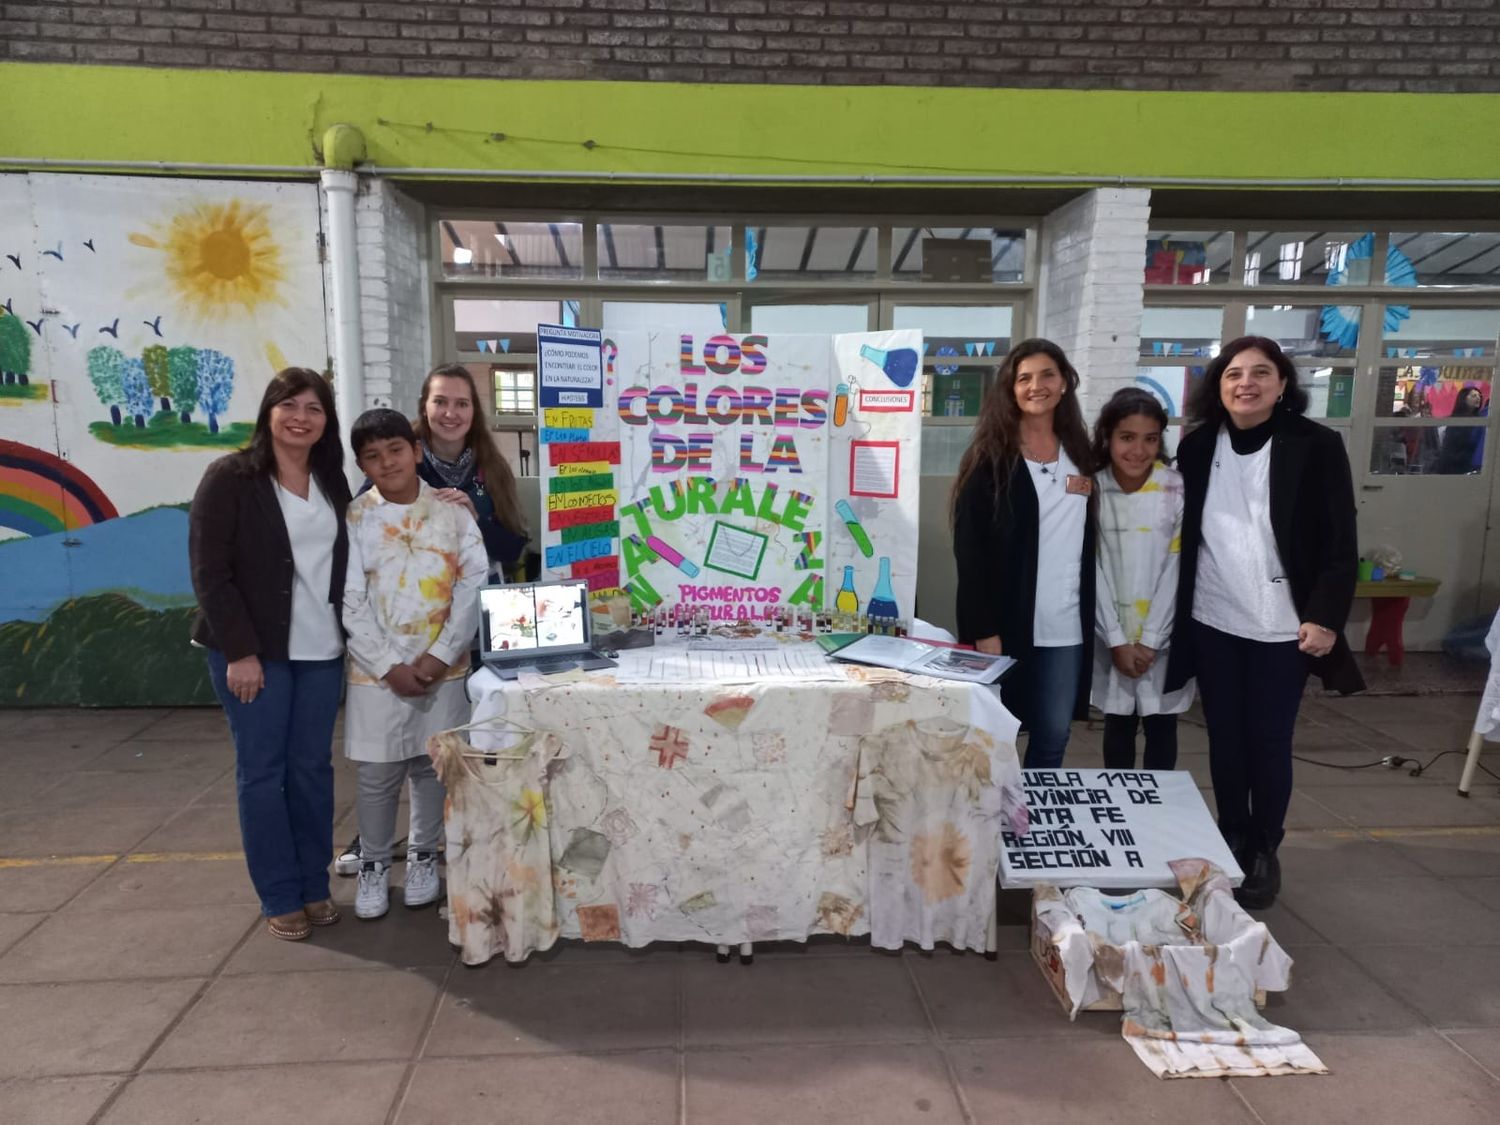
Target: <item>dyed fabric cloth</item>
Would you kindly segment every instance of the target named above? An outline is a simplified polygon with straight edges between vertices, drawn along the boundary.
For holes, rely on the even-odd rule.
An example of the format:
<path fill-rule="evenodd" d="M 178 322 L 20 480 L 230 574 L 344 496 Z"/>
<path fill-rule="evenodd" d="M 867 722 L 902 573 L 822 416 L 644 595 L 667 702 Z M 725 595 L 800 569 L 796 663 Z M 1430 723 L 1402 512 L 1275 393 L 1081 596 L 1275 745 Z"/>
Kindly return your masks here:
<path fill-rule="evenodd" d="M 464 875 L 454 876 L 454 851 L 493 885 L 510 866 L 524 809 L 532 820 L 522 866 L 542 865 L 538 842 L 545 823 L 547 873 L 541 884 L 552 891 L 558 935 L 641 946 L 653 941 L 743 942 L 804 939 L 816 933 L 866 934 L 880 947 L 898 948 L 905 940 L 982 950 L 994 905 L 1000 831 L 1027 825 L 1020 771 L 1013 747 L 1016 725 L 989 688 L 853 667 L 846 682 L 746 685 L 617 685 L 606 672 L 526 688 L 481 671 L 470 682 L 476 721 L 468 739 L 479 750 L 506 751 L 519 729 L 540 732 L 559 747 L 512 769 L 442 770 L 450 791 L 449 879 L 456 912 L 472 913 Z M 486 936 L 471 923 L 453 930 L 468 962 L 483 960 Z M 509 922 L 491 950 L 517 960 L 525 946 L 509 940 Z"/>
<path fill-rule="evenodd" d="M 345 753 L 356 761 L 393 762 L 423 754 L 428 737 L 465 721 L 467 708 L 462 682 L 469 669 L 468 649 L 478 627 L 478 590 L 487 576 L 488 563 L 477 527 L 465 508 L 438 501 L 424 482 L 413 504 L 388 502 L 373 486 L 352 502 L 347 513 L 349 552 L 342 619 L 348 638 Z M 394 665 L 413 662 L 427 652 L 449 666 L 444 680 L 424 695 L 405 699 L 380 680 Z"/>
<path fill-rule="evenodd" d="M 1500 613 L 1496 613 L 1485 642 L 1491 658 L 1490 670 L 1483 693 L 1473 729 L 1487 739 L 1494 740 L 1500 727 Z"/>
<path fill-rule="evenodd" d="M 1123 1004 L 1122 1034 L 1141 1060 L 1157 1077 L 1210 1077 L 1326 1073 L 1326 1068 L 1294 1030 L 1269 1023 L 1255 1007 L 1257 990 L 1281 991 L 1289 986 L 1291 961 L 1266 928 L 1235 905 L 1227 877 L 1205 860 L 1182 860 L 1171 864 L 1182 888 L 1182 899 L 1151 889 L 1132 896 L 1107 896 L 1092 888 L 1037 889 L 1036 910 L 1057 942 L 1074 1011 L 1100 997 L 1100 984 L 1120 993 Z"/>
<path fill-rule="evenodd" d="M 492 756 L 478 756 L 458 732 L 448 732 L 432 738 L 428 748 L 448 795 L 445 819 L 449 938 L 466 964 L 481 964 L 498 955 L 512 961 L 524 960 L 531 952 L 549 949 L 560 934 L 553 893 L 551 854 L 546 803 L 543 796 L 547 768 L 561 750 L 561 743 L 553 736 L 529 736 Z"/>
<path fill-rule="evenodd" d="M 1144 484 L 1132 494 L 1123 491 L 1110 468 L 1095 475 L 1100 525 L 1096 580 L 1096 628 L 1090 651 L 1094 662 L 1092 702 L 1107 714 L 1175 714 L 1188 710 L 1195 692 L 1191 683 L 1171 693 L 1164 688 L 1168 661 L 1162 650 L 1168 646 L 1175 617 L 1184 498 L 1181 474 L 1158 462 Z M 1115 667 L 1110 649 L 1117 646 L 1138 643 L 1158 651 L 1158 659 L 1144 676 L 1128 678 Z"/>

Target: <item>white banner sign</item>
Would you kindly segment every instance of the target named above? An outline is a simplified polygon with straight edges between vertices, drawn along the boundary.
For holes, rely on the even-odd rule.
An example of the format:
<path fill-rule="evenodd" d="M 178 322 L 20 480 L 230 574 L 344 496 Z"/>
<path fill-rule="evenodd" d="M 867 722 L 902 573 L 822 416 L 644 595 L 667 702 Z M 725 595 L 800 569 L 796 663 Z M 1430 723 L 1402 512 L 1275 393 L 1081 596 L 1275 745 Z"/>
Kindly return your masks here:
<path fill-rule="evenodd" d="M 1030 815 L 1030 831 L 1023 836 L 1002 832 L 1001 885 L 1018 889 L 1044 883 L 1059 886 L 1088 886 L 1106 889 L 1176 888 L 1177 880 L 1167 863 L 1180 858 L 1206 858 L 1222 868 L 1236 886 L 1244 877 L 1217 828 L 1189 771 L 1124 771 L 1086 770 L 1024 770 L 1026 799 Z"/>

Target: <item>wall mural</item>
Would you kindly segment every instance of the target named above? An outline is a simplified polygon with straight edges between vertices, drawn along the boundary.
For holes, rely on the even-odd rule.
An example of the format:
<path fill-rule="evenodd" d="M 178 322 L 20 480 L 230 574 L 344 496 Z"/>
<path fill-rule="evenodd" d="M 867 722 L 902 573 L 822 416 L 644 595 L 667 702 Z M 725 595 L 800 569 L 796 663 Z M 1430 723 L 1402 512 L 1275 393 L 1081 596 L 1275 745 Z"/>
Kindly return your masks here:
<path fill-rule="evenodd" d="M 187 505 L 209 461 L 247 442 L 261 393 L 273 372 L 291 363 L 322 369 L 327 365 L 323 280 L 317 252 L 319 213 L 315 186 L 126 177 L 0 175 L 0 517 L 0 706 L 83 705 L 170 705 L 212 702 L 201 654 L 187 644 L 194 603 L 187 561 Z"/>

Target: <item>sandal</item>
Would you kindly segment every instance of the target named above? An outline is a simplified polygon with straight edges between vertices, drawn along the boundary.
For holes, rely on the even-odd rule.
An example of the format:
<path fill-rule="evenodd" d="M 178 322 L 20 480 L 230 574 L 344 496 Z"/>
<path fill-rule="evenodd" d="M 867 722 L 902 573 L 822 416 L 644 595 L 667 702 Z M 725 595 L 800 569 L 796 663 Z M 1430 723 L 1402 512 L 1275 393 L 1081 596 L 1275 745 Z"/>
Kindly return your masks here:
<path fill-rule="evenodd" d="M 303 940 L 311 936 L 311 925 L 303 910 L 291 913 L 266 917 L 266 928 L 272 936 L 282 940 L 293 941 Z"/>
<path fill-rule="evenodd" d="M 326 899 L 319 902 L 309 903 L 304 906 L 304 913 L 309 925 L 320 927 L 333 925 L 341 920 L 341 915 L 332 899 Z"/>

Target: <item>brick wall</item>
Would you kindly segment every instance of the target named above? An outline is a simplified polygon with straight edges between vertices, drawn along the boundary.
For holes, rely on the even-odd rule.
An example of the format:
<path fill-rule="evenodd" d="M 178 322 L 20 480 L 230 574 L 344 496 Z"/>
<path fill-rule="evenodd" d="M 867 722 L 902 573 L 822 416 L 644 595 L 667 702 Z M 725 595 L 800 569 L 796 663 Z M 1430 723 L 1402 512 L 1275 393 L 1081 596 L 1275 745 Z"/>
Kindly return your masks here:
<path fill-rule="evenodd" d="M 830 84 L 882 84 L 1140 89 L 1500 92 L 1500 0 L 975 0 L 965 3 L 871 3 L 834 0 L 470 0 L 443 2 L 361 3 L 338 0 L 95 0 L 88 2 L 3 3 L 5 59 L 400 75 Z"/>
<path fill-rule="evenodd" d="M 1081 375 L 1080 397 L 1085 417 L 1091 419 L 1118 388 L 1134 384 L 1143 306 L 1143 292 L 1139 262 L 1150 219 L 1149 191 L 1138 189 L 1099 189 L 1085 194 L 1048 215 L 1042 224 L 1041 267 L 1037 333 L 1060 344 Z"/>
<path fill-rule="evenodd" d="M 433 362 L 429 313 L 430 294 L 425 215 L 422 206 L 386 181 L 364 177 L 356 203 L 356 236 L 358 257 L 366 407 L 389 406 L 415 416 L 420 384 Z"/>

